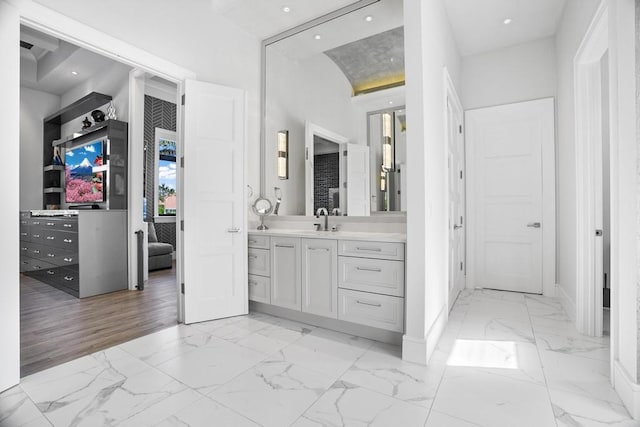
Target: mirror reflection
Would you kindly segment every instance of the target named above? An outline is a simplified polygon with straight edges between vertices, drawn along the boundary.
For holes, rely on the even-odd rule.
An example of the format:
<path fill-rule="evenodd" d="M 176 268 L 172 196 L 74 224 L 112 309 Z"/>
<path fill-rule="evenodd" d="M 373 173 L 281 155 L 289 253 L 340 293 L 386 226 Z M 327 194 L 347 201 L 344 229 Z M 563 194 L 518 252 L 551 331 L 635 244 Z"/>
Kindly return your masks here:
<path fill-rule="evenodd" d="M 402 0 L 382 0 L 267 45 L 265 49 L 265 103 L 264 150 L 265 160 L 262 176 L 266 197 L 273 198 L 277 187 L 278 215 L 314 215 L 318 209 L 325 208 L 332 215 L 365 216 L 405 210 L 402 174 L 406 163 L 404 95 L 404 38 Z M 285 131 L 288 143 L 285 156 L 282 142 Z M 384 134 L 383 122 L 391 134 Z"/>

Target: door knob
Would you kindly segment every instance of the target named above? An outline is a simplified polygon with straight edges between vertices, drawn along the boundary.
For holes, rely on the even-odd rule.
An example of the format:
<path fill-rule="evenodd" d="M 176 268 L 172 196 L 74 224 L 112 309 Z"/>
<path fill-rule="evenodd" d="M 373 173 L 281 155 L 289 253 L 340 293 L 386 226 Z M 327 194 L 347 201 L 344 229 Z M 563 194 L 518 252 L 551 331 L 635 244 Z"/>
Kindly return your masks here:
<path fill-rule="evenodd" d="M 230 228 L 226 230 L 228 231 L 226 232 L 233 233 L 238 233 L 242 230 L 239 228 Z"/>
<path fill-rule="evenodd" d="M 534 223 L 529 223 L 528 222 L 527 227 L 532 228 L 541 228 L 541 223 L 539 222 L 532 222 Z"/>
<path fill-rule="evenodd" d="M 462 226 L 464 225 L 459 225 L 455 224 L 454 226 L 454 230 L 456 230 L 464 227 Z"/>

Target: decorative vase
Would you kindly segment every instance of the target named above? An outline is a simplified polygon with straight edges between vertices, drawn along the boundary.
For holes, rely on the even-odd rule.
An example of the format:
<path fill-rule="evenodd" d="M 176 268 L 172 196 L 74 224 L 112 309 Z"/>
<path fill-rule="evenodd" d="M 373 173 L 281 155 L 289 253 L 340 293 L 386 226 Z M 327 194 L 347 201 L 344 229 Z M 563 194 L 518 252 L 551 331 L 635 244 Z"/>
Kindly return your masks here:
<path fill-rule="evenodd" d="M 91 121 L 87 118 L 89 117 L 85 117 L 83 121 L 82 122 L 82 129 L 85 129 L 91 127 L 92 125 Z"/>
<path fill-rule="evenodd" d="M 116 110 L 114 104 L 113 106 L 113 101 L 110 101 L 109 105 L 107 109 L 107 119 L 112 120 L 116 120 Z"/>
<path fill-rule="evenodd" d="M 91 114 L 92 117 L 96 123 L 103 122 L 105 119 L 105 113 L 100 110 L 93 110 Z"/>

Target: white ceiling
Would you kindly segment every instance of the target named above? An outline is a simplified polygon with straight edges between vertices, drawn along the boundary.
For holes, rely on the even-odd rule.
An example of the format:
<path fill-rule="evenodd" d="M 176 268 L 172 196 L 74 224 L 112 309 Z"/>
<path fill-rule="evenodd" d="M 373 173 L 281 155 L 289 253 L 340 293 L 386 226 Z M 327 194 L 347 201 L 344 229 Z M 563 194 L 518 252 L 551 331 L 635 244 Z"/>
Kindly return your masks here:
<path fill-rule="evenodd" d="M 445 5 L 459 50 L 462 56 L 471 55 L 507 47 L 555 35 L 561 17 L 567 0 L 445 0 Z M 502 22 L 509 17 L 514 21 L 507 25 Z"/>
<path fill-rule="evenodd" d="M 326 14 L 356 2 L 356 0 L 210 0 L 214 12 L 221 14 L 241 28 L 261 39 L 267 38 Z M 291 11 L 285 14 L 282 10 L 284 6 L 290 7 Z"/>

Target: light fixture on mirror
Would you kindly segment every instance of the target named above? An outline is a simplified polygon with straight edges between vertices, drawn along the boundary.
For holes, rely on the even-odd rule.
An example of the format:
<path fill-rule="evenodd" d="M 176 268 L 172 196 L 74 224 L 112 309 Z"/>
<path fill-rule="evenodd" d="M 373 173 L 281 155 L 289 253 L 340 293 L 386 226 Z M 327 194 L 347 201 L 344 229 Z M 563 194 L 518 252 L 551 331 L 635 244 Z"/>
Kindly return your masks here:
<path fill-rule="evenodd" d="M 382 167 L 383 171 L 387 172 L 393 170 L 393 148 L 392 144 L 393 132 L 392 134 L 393 125 L 392 121 L 393 115 L 390 113 L 382 113 L 382 134 L 383 138 L 382 155 Z"/>
<path fill-rule="evenodd" d="M 380 176 L 380 191 L 382 192 L 386 192 L 386 188 L 387 172 L 381 171 Z"/>
<path fill-rule="evenodd" d="M 282 130 L 277 132 L 277 172 L 278 178 L 284 180 L 289 178 L 289 163 L 288 156 L 289 134 L 288 130 Z"/>

